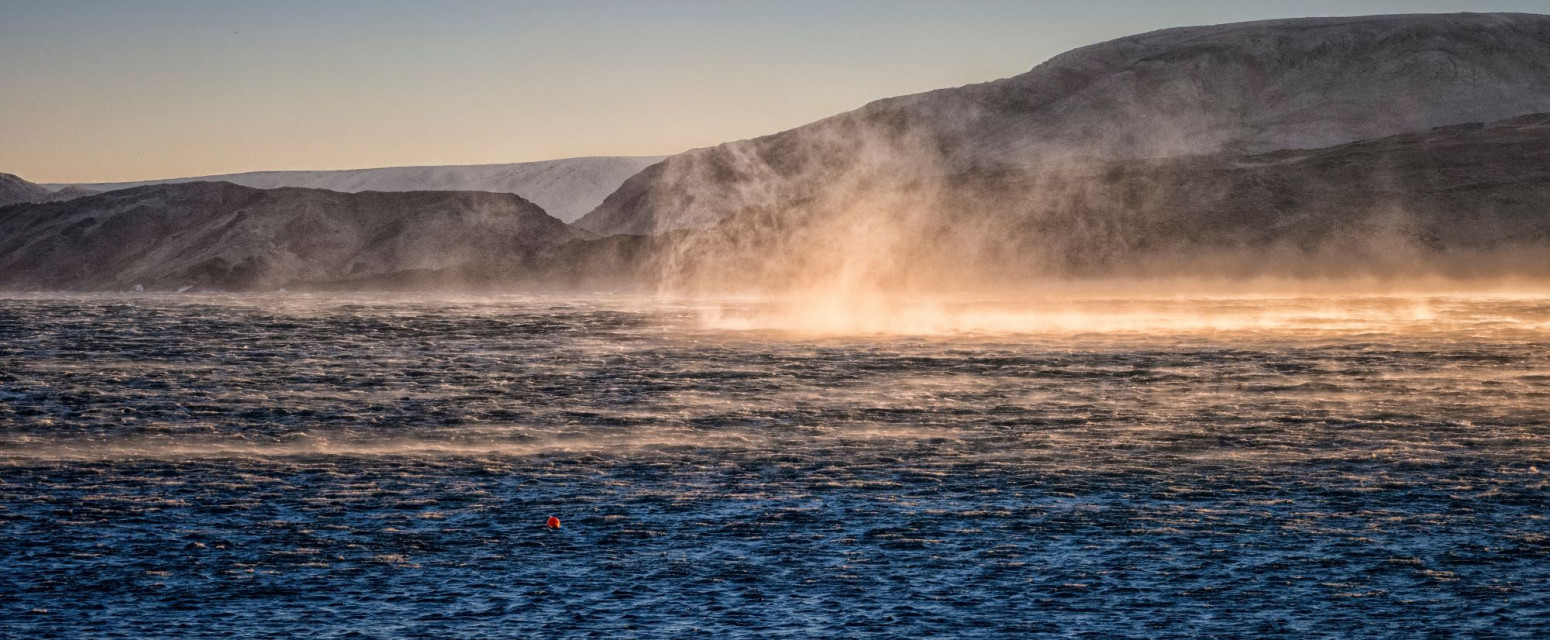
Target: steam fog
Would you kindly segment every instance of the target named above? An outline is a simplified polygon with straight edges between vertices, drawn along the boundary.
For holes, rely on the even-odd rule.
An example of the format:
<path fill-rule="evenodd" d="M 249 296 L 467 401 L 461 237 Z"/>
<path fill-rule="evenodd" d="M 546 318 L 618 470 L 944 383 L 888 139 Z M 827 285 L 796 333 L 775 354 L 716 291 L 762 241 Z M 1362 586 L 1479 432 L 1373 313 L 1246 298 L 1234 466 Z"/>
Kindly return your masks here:
<path fill-rule="evenodd" d="M 1550 618 L 1550 16 L 1458 14 L 1295 20 L 1172 29 L 1080 48 L 1011 79 L 885 100 L 787 132 L 677 154 L 630 174 L 635 161 L 596 159 L 531 165 L 235 175 L 254 186 L 197 181 L 61 194 L 0 174 L 0 633 L 43 637 L 508 636 L 518 629 L 587 637 L 1312 637 L 1533 636 Z"/>
<path fill-rule="evenodd" d="M 881 101 L 798 129 L 673 156 L 630 179 L 577 226 L 598 233 L 655 234 L 643 274 L 651 287 L 673 296 L 769 296 L 798 316 L 824 316 L 830 326 L 896 326 L 899 314 L 947 314 L 923 324 L 986 324 L 946 310 L 964 297 L 1026 306 L 1049 295 L 1130 288 L 1152 295 L 1255 290 L 1372 293 L 1412 290 L 1538 289 L 1550 273 L 1550 183 L 1543 168 L 1550 162 L 1550 19 L 1527 15 L 1456 15 L 1307 20 L 1167 30 L 1077 49 L 1015 78 Z"/>
<path fill-rule="evenodd" d="M 705 227 L 660 234 L 646 272 L 667 296 L 736 296 L 771 299 L 772 308 L 758 324 L 784 318 L 796 328 L 869 331 L 1039 330 L 1106 326 L 1110 321 L 1068 308 L 1078 299 L 1120 295 L 1168 299 L 1217 294 L 1323 295 L 1335 302 L 1341 294 L 1543 291 L 1550 275 L 1550 224 L 1542 214 L 1550 202 L 1536 159 L 1550 136 L 1542 116 L 1472 127 L 1452 128 L 1324 149 L 1128 160 L 1058 159 L 1035 165 L 956 169 L 910 134 L 863 138 L 821 183 L 769 181 L 789 188 L 758 194 L 759 202 Z M 779 173 L 750 155 L 730 161 L 746 174 Z M 1189 312 L 1156 308 L 1127 311 L 1138 318 Z M 1499 193 L 1482 196 L 1477 185 L 1481 174 L 1489 174 Z M 680 176 L 678 188 L 712 193 L 718 183 L 689 184 Z M 1169 320 L 1117 321 L 1123 327 L 1168 326 Z M 993 303 L 1006 308 L 994 312 L 964 310 Z M 1202 319 L 1179 317 L 1184 326 Z"/>

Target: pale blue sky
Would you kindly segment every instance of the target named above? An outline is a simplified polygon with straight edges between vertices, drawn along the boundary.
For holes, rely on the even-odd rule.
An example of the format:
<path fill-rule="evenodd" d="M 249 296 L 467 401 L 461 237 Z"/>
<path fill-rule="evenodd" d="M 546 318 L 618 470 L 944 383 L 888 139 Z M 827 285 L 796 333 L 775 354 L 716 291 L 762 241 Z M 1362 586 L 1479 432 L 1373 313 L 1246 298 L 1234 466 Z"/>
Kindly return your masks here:
<path fill-rule="evenodd" d="M 336 0 L 0 0 L 0 170 L 40 182 L 129 180 L 265 169 L 325 169 L 400 165 L 516 162 L 585 155 L 663 154 L 784 130 L 880 98 L 1016 75 L 1069 48 L 1157 28 L 1293 16 L 1462 11 L 1550 12 L 1550 0 L 1139 1 L 871 0 L 698 1 Z"/>

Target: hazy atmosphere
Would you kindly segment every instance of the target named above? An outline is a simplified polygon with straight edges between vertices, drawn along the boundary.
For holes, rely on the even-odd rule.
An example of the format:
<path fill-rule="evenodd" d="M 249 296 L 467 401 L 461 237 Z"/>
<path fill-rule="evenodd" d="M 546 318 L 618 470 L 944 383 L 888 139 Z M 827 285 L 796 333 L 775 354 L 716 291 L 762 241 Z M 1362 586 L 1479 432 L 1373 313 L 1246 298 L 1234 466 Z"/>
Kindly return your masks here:
<path fill-rule="evenodd" d="M 877 99 L 1012 76 L 1075 46 L 1160 28 L 1306 15 L 1354 15 L 1415 12 L 1544 10 L 1542 0 L 1365 0 L 1286 3 L 1267 0 L 1186 2 L 898 1 L 601 2 L 340 0 L 233 3 L 186 0 L 2 0 L 0 6 L 0 168 L 37 183 L 98 183 L 281 169 L 340 169 L 411 165 L 507 163 L 585 156 L 663 155 L 791 128 Z"/>
<path fill-rule="evenodd" d="M 1550 6 L 1536 2 L 730 2 L 0 1 L 0 638 L 1320 638 L 1535 638 L 1550 625 Z"/>

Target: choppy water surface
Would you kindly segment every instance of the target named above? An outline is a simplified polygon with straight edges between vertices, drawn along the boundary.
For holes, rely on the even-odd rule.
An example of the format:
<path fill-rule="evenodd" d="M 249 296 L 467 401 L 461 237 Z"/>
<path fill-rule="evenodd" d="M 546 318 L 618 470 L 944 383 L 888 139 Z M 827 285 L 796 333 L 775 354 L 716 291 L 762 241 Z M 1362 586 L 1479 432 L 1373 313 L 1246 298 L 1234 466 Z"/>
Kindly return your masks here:
<path fill-rule="evenodd" d="M 1541 636 L 1550 623 L 1550 354 L 1550 297 L 1437 295 L 1420 297 L 1170 299 L 1024 305 L 1020 310 L 939 309 L 907 323 L 879 319 L 874 336 L 783 330 L 785 312 L 750 303 L 541 298 L 438 301 L 409 298 L 23 296 L 0 300 L 0 636 L 208 637 L 228 634 L 332 637 L 731 636 L 1406 637 L 1429 636 Z M 557 533 L 541 526 L 551 513 L 565 522 Z"/>

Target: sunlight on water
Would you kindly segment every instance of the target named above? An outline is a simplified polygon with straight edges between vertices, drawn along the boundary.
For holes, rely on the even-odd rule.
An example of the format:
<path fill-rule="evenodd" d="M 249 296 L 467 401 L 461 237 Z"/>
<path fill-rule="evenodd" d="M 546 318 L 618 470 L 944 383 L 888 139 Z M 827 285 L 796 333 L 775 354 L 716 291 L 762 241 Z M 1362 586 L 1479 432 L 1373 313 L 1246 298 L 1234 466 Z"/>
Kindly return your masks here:
<path fill-rule="evenodd" d="M 1480 294 L 1440 293 L 1404 294 L 1243 295 L 1133 295 L 1125 298 L 1070 295 L 1033 297 L 1016 300 L 866 297 L 779 299 L 707 307 L 700 312 L 702 325 L 714 330 L 787 332 L 796 336 L 895 335 L 910 336 L 1126 334 L 1168 336 L 1183 334 L 1245 334 L 1284 338 L 1368 334 L 1521 333 L 1530 334 L 1550 330 L 1550 294 L 1501 292 Z"/>

